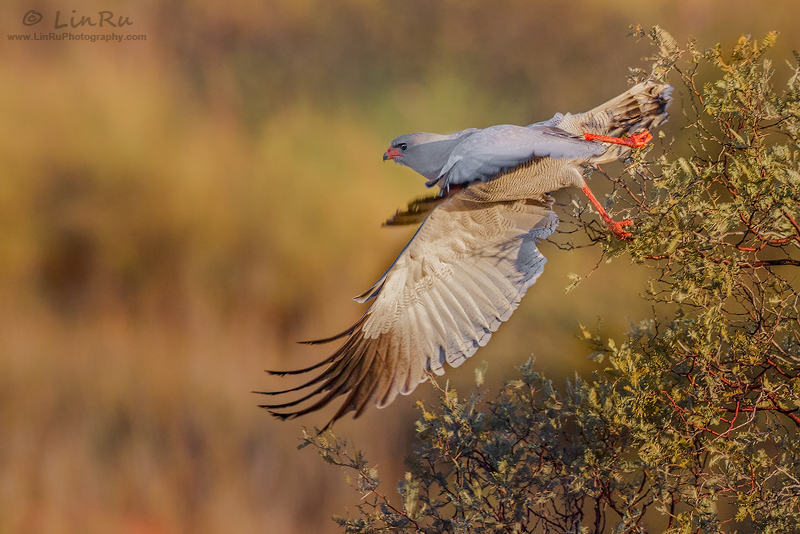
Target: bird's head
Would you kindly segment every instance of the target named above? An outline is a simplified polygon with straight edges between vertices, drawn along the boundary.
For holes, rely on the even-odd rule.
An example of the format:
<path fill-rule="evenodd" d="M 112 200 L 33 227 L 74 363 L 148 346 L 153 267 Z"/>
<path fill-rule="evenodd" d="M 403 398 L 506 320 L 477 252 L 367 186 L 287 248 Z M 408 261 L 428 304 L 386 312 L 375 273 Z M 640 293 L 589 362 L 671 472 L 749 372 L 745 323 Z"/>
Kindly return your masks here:
<path fill-rule="evenodd" d="M 419 145 L 430 141 L 426 138 L 436 134 L 416 133 L 411 133 L 400 136 L 394 139 L 390 146 L 384 154 L 383 161 L 390 160 L 400 164 L 408 165 L 409 157 L 413 161 L 414 155 L 416 151 L 415 148 Z"/>
<path fill-rule="evenodd" d="M 391 160 L 397 163 L 411 168 L 430 180 L 436 179 L 449 156 L 458 139 L 451 136 L 422 132 L 401 135 L 394 139 L 389 147 L 383 155 L 383 161 Z"/>

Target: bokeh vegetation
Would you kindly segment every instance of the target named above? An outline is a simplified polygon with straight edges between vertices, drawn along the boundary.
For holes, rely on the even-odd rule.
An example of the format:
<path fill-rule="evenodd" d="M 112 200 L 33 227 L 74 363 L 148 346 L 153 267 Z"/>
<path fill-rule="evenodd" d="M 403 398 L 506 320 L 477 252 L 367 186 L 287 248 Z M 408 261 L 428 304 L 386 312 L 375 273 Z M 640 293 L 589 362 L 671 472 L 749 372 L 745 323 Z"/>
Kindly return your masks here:
<path fill-rule="evenodd" d="M 381 221 L 423 190 L 421 181 L 402 168 L 381 164 L 380 156 L 393 136 L 415 130 L 448 131 L 500 123 L 529 123 L 562 111 L 582 111 L 620 92 L 628 72 L 648 50 L 645 42 L 625 38 L 630 23 L 663 24 L 684 40 L 690 34 L 707 43 L 775 29 L 783 32 L 773 54 L 785 58 L 800 39 L 795 1 L 775 1 L 768 10 L 745 1 L 672 1 L 668 7 L 627 1 L 575 1 L 567 11 L 561 2 L 331 2 L 289 0 L 173 3 L 80 0 L 67 8 L 87 15 L 104 9 L 129 16 L 146 41 L 116 43 L 8 42 L 6 34 L 45 31 L 45 27 L 22 27 L 21 18 L 32 7 L 51 19 L 60 2 L 10 0 L 0 16 L 0 170 L 0 473 L 0 530 L 11 532 L 320 532 L 336 530 L 328 518 L 351 502 L 338 473 L 294 450 L 304 422 L 279 424 L 267 418 L 250 391 L 272 387 L 261 370 L 312 362 L 323 354 L 293 342 L 338 331 L 361 313 L 348 299 L 373 283 L 410 234 L 378 227 Z M 520 308 L 476 358 L 492 361 L 487 387 L 494 388 L 533 352 L 537 368 L 560 383 L 577 370 L 587 376 L 592 368 L 578 324 L 594 329 L 600 315 L 605 336 L 619 334 L 649 311 L 638 296 L 644 276 L 628 269 L 625 256 L 594 271 L 602 255 L 598 247 L 567 252 L 547 243 L 548 268 Z M 336 427 L 363 446 L 387 480 L 402 478 L 415 414 L 410 399 L 400 399 L 388 409 Z M 471 382 L 470 364 L 447 376 L 458 386 Z M 570 191 L 558 195 L 562 215 L 569 214 Z M 571 271 L 585 280 L 565 295 Z M 612 186 L 599 175 L 591 186 L 601 193 Z M 436 392 L 421 387 L 414 398 L 432 398 Z M 680 135 L 678 116 L 667 127 Z"/>

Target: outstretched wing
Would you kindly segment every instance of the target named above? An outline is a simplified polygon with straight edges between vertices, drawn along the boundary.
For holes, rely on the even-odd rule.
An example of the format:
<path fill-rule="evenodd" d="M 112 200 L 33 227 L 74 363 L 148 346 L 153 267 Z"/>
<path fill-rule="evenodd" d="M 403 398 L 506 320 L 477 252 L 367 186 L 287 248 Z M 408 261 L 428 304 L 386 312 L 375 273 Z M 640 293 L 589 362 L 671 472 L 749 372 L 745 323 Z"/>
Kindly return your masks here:
<path fill-rule="evenodd" d="M 462 185 L 477 181 L 487 181 L 508 170 L 530 161 L 534 158 L 551 158 L 575 160 L 586 160 L 604 153 L 607 149 L 603 144 L 592 141 L 586 141 L 583 137 L 549 125 L 533 125 L 525 127 L 512 125 L 499 125 L 480 130 L 466 138 L 454 148 L 436 180 L 432 181 L 443 186 Z"/>
<path fill-rule="evenodd" d="M 353 410 L 357 418 L 369 404 L 385 407 L 399 394 L 408 394 L 427 378 L 426 370 L 442 375 L 445 362 L 456 367 L 487 342 L 494 331 L 511 316 L 525 293 L 542 272 L 546 261 L 537 248 L 537 241 L 546 238 L 555 230 L 557 218 L 551 207 L 550 197 L 513 198 L 513 187 L 501 177 L 488 183 L 478 183 L 456 191 L 432 211 L 391 267 L 359 300 L 374 302 L 356 324 L 342 334 L 320 342 L 344 338 L 344 342 L 331 357 L 309 368 L 272 374 L 300 374 L 323 368 L 317 376 L 297 387 L 282 391 L 261 393 L 275 395 L 303 391 L 305 395 L 289 402 L 265 405 L 278 418 L 292 418 L 321 409 L 337 397 L 347 396 L 329 424 Z M 305 402 L 307 407 L 295 408 Z"/>

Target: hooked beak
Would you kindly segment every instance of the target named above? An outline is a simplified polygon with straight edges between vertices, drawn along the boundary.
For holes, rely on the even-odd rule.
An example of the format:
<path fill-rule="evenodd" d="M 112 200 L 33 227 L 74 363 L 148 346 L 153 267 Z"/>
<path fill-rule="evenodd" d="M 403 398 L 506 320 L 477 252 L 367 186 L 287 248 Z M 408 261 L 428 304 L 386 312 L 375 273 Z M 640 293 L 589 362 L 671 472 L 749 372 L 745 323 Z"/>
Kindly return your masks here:
<path fill-rule="evenodd" d="M 394 147 L 390 147 L 385 153 L 383 156 L 383 161 L 390 160 L 394 160 L 395 158 L 402 157 L 402 154 L 400 150 Z"/>

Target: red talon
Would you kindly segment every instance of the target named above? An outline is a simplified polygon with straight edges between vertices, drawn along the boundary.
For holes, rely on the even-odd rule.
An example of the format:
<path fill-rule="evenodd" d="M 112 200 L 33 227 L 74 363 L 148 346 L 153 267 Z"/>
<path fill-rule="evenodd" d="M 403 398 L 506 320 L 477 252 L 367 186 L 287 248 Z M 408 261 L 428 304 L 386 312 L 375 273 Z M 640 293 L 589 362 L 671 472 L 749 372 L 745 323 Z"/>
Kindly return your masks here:
<path fill-rule="evenodd" d="M 599 141 L 607 143 L 615 144 L 637 148 L 640 147 L 645 147 L 654 137 L 645 129 L 644 131 L 631 135 L 630 137 L 624 138 L 606 136 L 584 132 L 585 141 Z"/>
<path fill-rule="evenodd" d="M 629 240 L 633 237 L 631 233 L 623 229 L 623 227 L 632 225 L 633 223 L 629 218 L 618 222 L 613 220 L 592 193 L 588 186 L 584 186 L 582 190 L 590 201 L 595 207 L 603 220 L 614 235 L 621 240 Z"/>
<path fill-rule="evenodd" d="M 629 140 L 634 143 L 630 146 L 637 147 L 646 147 L 653 138 L 649 131 L 645 130 L 642 132 L 636 133 L 629 137 Z"/>
<path fill-rule="evenodd" d="M 618 222 L 614 221 L 606 221 L 607 225 L 614 235 L 621 240 L 628 240 L 632 237 L 631 233 L 623 229 L 623 227 L 632 225 L 634 223 L 629 219 L 625 219 Z"/>

